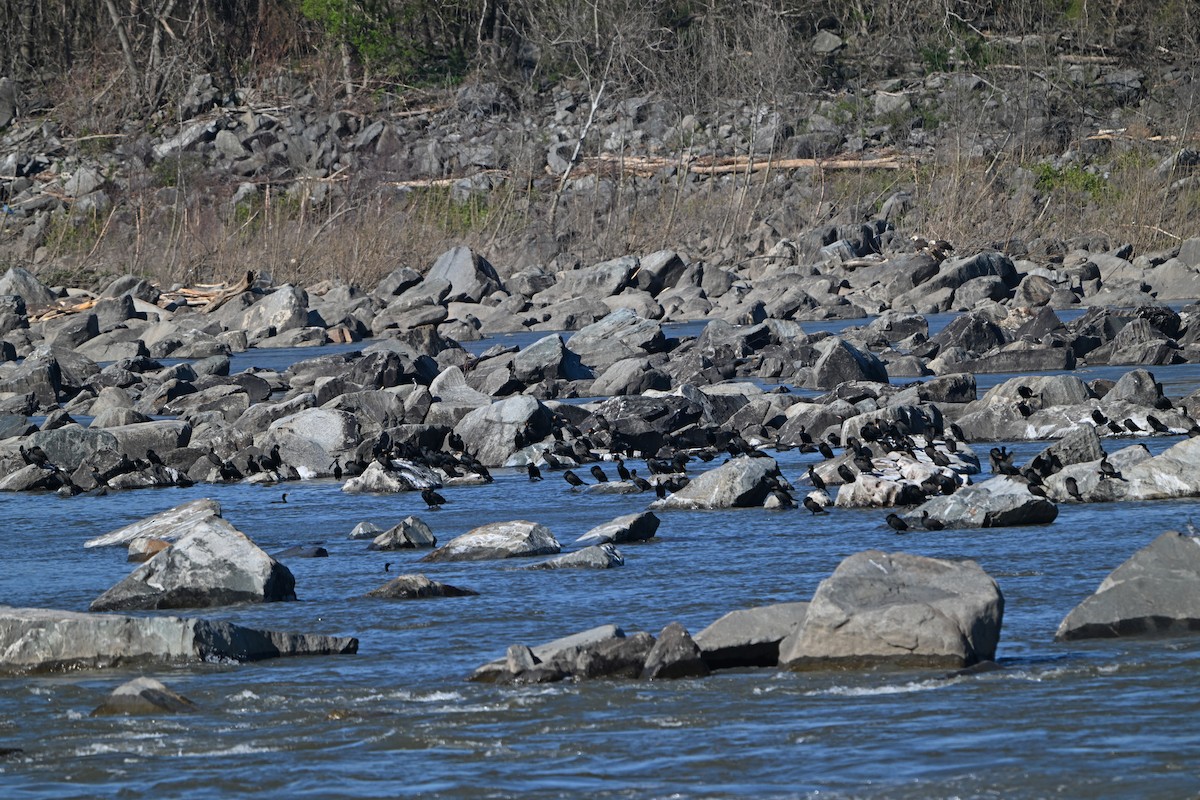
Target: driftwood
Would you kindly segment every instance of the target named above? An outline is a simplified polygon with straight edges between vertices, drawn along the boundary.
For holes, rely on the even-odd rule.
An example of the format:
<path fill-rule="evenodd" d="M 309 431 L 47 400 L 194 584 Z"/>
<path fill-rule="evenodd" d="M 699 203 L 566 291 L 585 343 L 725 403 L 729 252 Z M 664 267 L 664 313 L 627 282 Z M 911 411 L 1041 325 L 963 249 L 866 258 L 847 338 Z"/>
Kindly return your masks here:
<path fill-rule="evenodd" d="M 96 298 L 91 298 L 81 301 L 76 298 L 63 298 L 56 301 L 54 305 L 48 307 L 34 314 L 29 315 L 29 322 L 46 322 L 92 309 L 96 304 Z"/>
<path fill-rule="evenodd" d="M 209 313 L 219 308 L 231 299 L 250 289 L 254 282 L 256 275 L 254 271 L 247 271 L 241 280 L 232 285 L 224 283 L 214 284 L 200 284 L 162 293 L 161 298 L 167 301 L 190 306 L 199 306 L 201 313 Z"/>

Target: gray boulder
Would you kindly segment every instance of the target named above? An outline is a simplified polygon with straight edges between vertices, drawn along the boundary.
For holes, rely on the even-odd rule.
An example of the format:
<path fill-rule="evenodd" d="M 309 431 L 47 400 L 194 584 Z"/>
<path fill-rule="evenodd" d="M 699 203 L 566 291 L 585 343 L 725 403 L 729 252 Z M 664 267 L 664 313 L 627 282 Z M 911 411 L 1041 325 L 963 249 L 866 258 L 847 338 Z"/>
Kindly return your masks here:
<path fill-rule="evenodd" d="M 835 336 L 818 343 L 817 350 L 821 354 L 814 365 L 809 380 L 809 385 L 818 389 L 833 389 L 843 383 L 853 381 L 867 381 L 887 383 L 888 377 L 885 365 L 874 354 L 861 350 L 843 339 Z"/>
<path fill-rule="evenodd" d="M 748 667 L 772 667 L 778 663 L 780 643 L 799 628 L 807 615 L 808 602 L 793 602 L 732 611 L 726 614 L 702 630 L 694 637 L 705 663 L 712 669 Z"/>
<path fill-rule="evenodd" d="M 925 514 L 931 519 L 942 523 L 945 528 L 991 528 L 1053 523 L 1058 513 L 1057 506 L 1048 499 L 1031 493 L 1027 482 L 1008 476 L 998 476 L 971 486 L 964 487 L 951 495 L 934 497 L 906 515 L 905 520 L 915 527 L 921 525 Z"/>
<path fill-rule="evenodd" d="M 518 520 L 485 524 L 457 537 L 425 556 L 422 561 L 431 562 L 484 560 L 557 554 L 562 548 L 546 526 L 528 521 Z"/>
<path fill-rule="evenodd" d="M 1000 634 L 1004 603 L 998 584 L 973 561 L 954 561 L 872 550 L 849 556 L 817 588 L 801 626 L 780 645 L 780 664 L 795 669 L 868 666 L 881 663 L 898 666 L 963 668 L 994 657 Z"/>
<path fill-rule="evenodd" d="M 580 364 L 579 356 L 565 347 L 561 335 L 553 334 L 541 339 L 526 347 L 515 355 L 511 363 L 512 376 L 523 383 L 530 384 L 548 379 L 561 378 L 569 380 L 585 379 L 591 377 L 591 372 Z"/>
<path fill-rule="evenodd" d="M 53 304 L 57 298 L 55 294 L 28 271 L 20 267 L 10 267 L 0 280 L 0 296 L 13 295 L 21 297 L 26 308 L 31 311 L 37 311 Z"/>
<path fill-rule="evenodd" d="M 213 499 L 203 498 L 184 503 L 89 540 L 84 544 L 84 548 L 124 545 L 139 539 L 152 539 L 164 541 L 175 541 L 201 524 L 221 516 L 221 506 Z"/>
<path fill-rule="evenodd" d="M 398 576 L 382 586 L 368 592 L 365 596 L 392 599 L 419 599 L 449 597 L 478 596 L 478 592 L 431 580 L 422 574 Z"/>
<path fill-rule="evenodd" d="M 657 509 L 706 509 L 748 507 L 760 507 L 782 478 L 774 458 L 740 456 L 700 475 L 679 491 L 655 502 L 651 507 Z"/>
<path fill-rule="evenodd" d="M 567 653 L 578 653 L 625 640 L 625 632 L 616 625 L 608 624 L 580 632 L 533 647 L 515 646 L 519 650 L 515 653 L 509 647 L 509 656 L 485 664 L 475 670 L 469 678 L 470 681 L 491 683 L 502 682 L 512 682 L 520 672 L 551 661 Z M 637 666 L 639 672 L 644 659 L 644 654 Z M 565 677 L 565 673 L 559 673 L 557 680 Z"/>
<path fill-rule="evenodd" d="M 395 526 L 375 537 L 367 549 L 375 551 L 385 551 L 431 547 L 435 547 L 437 540 L 429 526 L 422 520 L 414 516 L 408 516 Z"/>
<path fill-rule="evenodd" d="M 344 411 L 316 408 L 309 408 L 271 422 L 262 448 L 267 452 L 275 445 L 279 445 L 282 460 L 297 470 L 301 477 L 306 479 L 331 475 L 334 458 L 346 459 L 360 443 L 360 431 L 356 417 Z"/>
<path fill-rule="evenodd" d="M 568 350 L 578 355 L 583 364 L 599 372 L 604 371 L 617 362 L 625 359 L 665 351 L 666 341 L 660 324 L 656 321 L 642 318 L 630 309 L 621 308 L 610 313 L 598 321 L 584 327 L 571 336 L 567 343 Z"/>
<path fill-rule="evenodd" d="M 486 296 L 503 288 L 500 279 L 493 266 L 484 258 L 467 247 L 458 246 L 442 254 L 433 265 L 425 279 L 426 283 L 443 280 L 451 286 L 448 295 L 444 298 L 445 302 L 465 302 L 478 303 Z"/>
<path fill-rule="evenodd" d="M 532 570 L 551 570 L 575 568 L 582 569 L 608 569 L 624 565 L 624 558 L 612 543 L 588 546 L 581 550 L 561 555 L 539 563 L 531 565 L 525 568 Z"/>
<path fill-rule="evenodd" d="M 229 327 L 253 332 L 271 329 L 277 334 L 289 330 L 304 327 L 308 324 L 308 297 L 303 289 L 290 285 L 284 285 L 264 296 L 244 311 Z"/>
<path fill-rule="evenodd" d="M 649 680 L 676 679 L 707 676 L 710 670 L 702 657 L 699 647 L 684 627 L 679 622 L 672 622 L 663 629 L 645 659 L 641 677 Z"/>
<path fill-rule="evenodd" d="M 501 466 L 515 453 L 530 444 L 541 440 L 550 434 L 553 413 L 537 399 L 527 396 L 515 396 L 472 411 L 462 418 L 453 430 L 466 442 L 470 442 L 473 455 L 487 467 Z"/>
<path fill-rule="evenodd" d="M 238 603 L 295 600 L 295 580 L 291 572 L 260 549 L 246 536 L 223 519 L 213 518 L 197 524 L 190 532 L 137 568 L 127 577 L 97 598 L 88 608 L 92 611 L 136 610 L 207 607 Z"/>
<path fill-rule="evenodd" d="M 91 716 L 126 715 L 157 715 L 167 713 L 186 713 L 198 710 L 194 702 L 169 689 L 161 682 L 146 676 L 141 676 L 123 684 L 116 689 L 92 712 Z"/>
<path fill-rule="evenodd" d="M 0 673 L 48 672 L 179 664 L 195 665 L 213 662 L 246 662 L 284 656 L 350 654 L 357 652 L 358 640 L 354 638 L 285 633 L 252 629 L 224 622 L 166 616 L 142 617 L 91 614 L 59 610 L 0 606 Z"/>
<path fill-rule="evenodd" d="M 387 467 L 377 460 L 371 462 L 361 474 L 348 479 L 342 487 L 342 491 L 348 493 L 377 493 L 382 494 L 421 490 L 441 487 L 442 483 L 436 474 L 426 465 L 395 459 L 389 461 Z"/>
<path fill-rule="evenodd" d="M 1169 530 L 1134 555 L 1106 577 L 1095 593 L 1074 608 L 1059 625 L 1056 635 L 1058 641 L 1142 635 L 1191 633 L 1200 627 L 1200 539 Z"/>
<path fill-rule="evenodd" d="M 651 512 L 642 512 L 622 516 L 593 528 L 576 540 L 576 544 L 585 545 L 605 544 L 609 543 L 620 544 L 628 542 L 644 541 L 654 537 L 660 523 L 659 518 Z"/>

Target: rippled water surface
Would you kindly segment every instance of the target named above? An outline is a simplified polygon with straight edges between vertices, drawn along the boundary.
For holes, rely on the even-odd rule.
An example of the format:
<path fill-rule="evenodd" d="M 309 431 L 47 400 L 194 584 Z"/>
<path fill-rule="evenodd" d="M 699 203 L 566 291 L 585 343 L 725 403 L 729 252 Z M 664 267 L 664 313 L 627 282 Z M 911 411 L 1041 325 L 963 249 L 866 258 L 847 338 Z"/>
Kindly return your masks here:
<path fill-rule="evenodd" d="M 431 513 L 416 495 L 348 496 L 330 479 L 267 487 L 243 485 L 114 493 L 104 497 L 0 496 L 0 603 L 79 610 L 130 571 L 123 548 L 83 550 L 84 540 L 195 497 L 215 496 L 230 521 L 270 553 L 298 544 L 323 543 L 330 558 L 288 560 L 301 602 L 222 608 L 198 614 L 259 627 L 361 637 L 359 654 L 149 671 L 202 707 L 197 714 L 156 718 L 91 718 L 88 713 L 131 672 L 0 679 L 0 746 L 24 749 L 0 761 L 0 792 L 5 797 L 376 797 L 420 795 L 450 797 L 1171 797 L 1194 796 L 1200 784 L 1200 639 L 1183 638 L 1056 644 L 1052 638 L 1059 621 L 1116 566 L 1159 534 L 1200 516 L 1196 501 L 1061 506 L 1058 521 L 1046 527 L 896 535 L 883 523 L 884 511 L 837 511 L 822 519 L 797 511 L 664 512 L 657 540 L 622 547 L 627 565 L 610 571 L 520 571 L 516 561 L 418 565 L 420 554 L 373 553 L 346 533 L 363 519 L 387 528 L 413 512 L 427 520 L 441 542 L 484 522 L 526 517 L 547 524 L 566 548 L 592 526 L 645 507 L 650 497 L 573 494 L 556 473 L 532 485 L 517 471 L 497 470 L 492 485 L 444 489 L 449 504 Z M 1007 603 L 997 671 L 956 677 L 937 672 L 791 673 L 768 669 L 719 673 L 707 679 L 652 683 L 609 681 L 514 688 L 467 683 L 465 676 L 515 642 L 535 644 L 608 622 L 655 633 L 675 619 L 694 633 L 729 610 L 805 598 L 847 556 L 870 547 L 978 561 L 1000 584 Z M 479 591 L 479 597 L 406 602 L 363 598 L 384 581 L 387 561 L 395 572 L 414 572 Z M 812 455 L 778 453 L 785 475 L 796 482 Z M 1016 445 L 1018 462 L 1040 449 L 1037 443 Z M 1178 440 L 1146 440 L 1155 453 Z"/>

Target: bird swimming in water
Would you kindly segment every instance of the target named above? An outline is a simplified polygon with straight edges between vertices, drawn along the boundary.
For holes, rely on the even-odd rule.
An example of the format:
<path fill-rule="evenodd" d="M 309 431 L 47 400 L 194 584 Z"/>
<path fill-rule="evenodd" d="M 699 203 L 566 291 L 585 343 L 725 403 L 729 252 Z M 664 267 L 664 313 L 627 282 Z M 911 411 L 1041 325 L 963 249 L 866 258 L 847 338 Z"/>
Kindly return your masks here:
<path fill-rule="evenodd" d="M 543 479 L 540 468 L 534 463 L 530 462 L 527 466 L 527 473 L 530 482 L 537 482 Z"/>
<path fill-rule="evenodd" d="M 586 486 L 586 482 L 580 478 L 571 470 L 566 470 L 563 474 L 564 479 L 571 487 L 576 488 Z"/>
<path fill-rule="evenodd" d="M 390 567 L 392 562 L 385 562 L 384 569 L 385 572 L 390 572 Z"/>
<path fill-rule="evenodd" d="M 271 503 L 276 504 L 285 504 L 288 502 L 287 498 L 289 494 L 285 492 L 281 495 L 280 499 L 271 501 Z"/>
<path fill-rule="evenodd" d="M 898 533 L 904 533 L 909 530 L 909 526 L 900 516 L 893 512 L 888 514 L 886 518 L 886 524 Z"/>
<path fill-rule="evenodd" d="M 820 514 L 827 514 L 829 513 L 825 507 L 811 496 L 806 496 L 803 502 L 804 507 L 810 511 L 814 516 Z"/>
<path fill-rule="evenodd" d="M 437 510 L 448 501 L 432 488 L 428 488 L 421 491 L 422 500 L 426 503 L 430 510 Z"/>
<path fill-rule="evenodd" d="M 598 465 L 593 465 L 588 472 L 595 478 L 598 483 L 608 483 L 608 478 L 602 468 Z"/>
<path fill-rule="evenodd" d="M 932 531 L 938 531 L 943 530 L 945 526 L 942 521 L 930 516 L 928 511 L 924 510 L 922 513 L 922 527 L 927 530 Z"/>

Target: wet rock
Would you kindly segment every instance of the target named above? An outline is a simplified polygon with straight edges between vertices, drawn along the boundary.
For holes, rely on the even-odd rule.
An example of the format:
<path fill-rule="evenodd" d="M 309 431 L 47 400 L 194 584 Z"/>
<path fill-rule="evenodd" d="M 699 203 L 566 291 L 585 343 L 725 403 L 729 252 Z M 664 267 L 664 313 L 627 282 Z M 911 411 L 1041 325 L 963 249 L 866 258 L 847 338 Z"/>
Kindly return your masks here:
<path fill-rule="evenodd" d="M 167 688 L 164 684 L 150 677 L 142 676 L 123 684 L 113 691 L 104 702 L 91 712 L 91 716 L 124 715 L 154 715 L 174 713 L 189 713 L 197 710 L 195 703 L 183 696 Z"/>
<path fill-rule="evenodd" d="M 365 596 L 370 597 L 393 599 L 418 599 L 452 597 L 477 596 L 479 592 L 431 580 L 422 574 L 400 575 L 382 586 L 368 592 Z"/>
<path fill-rule="evenodd" d="M 329 557 L 329 552 L 325 547 L 317 545 L 296 545 L 287 548 L 274 554 L 272 557 L 276 559 L 309 558 L 325 558 Z"/>
<path fill-rule="evenodd" d="M 159 552 L 170 546 L 171 542 L 160 539 L 148 538 L 139 538 L 130 542 L 127 551 L 127 561 L 133 563 L 142 563 L 148 560 Z"/>
<path fill-rule="evenodd" d="M 395 526 L 375 537 L 367 549 L 383 551 L 436 547 L 437 540 L 429 526 L 416 516 L 408 516 Z"/>
<path fill-rule="evenodd" d="M 942 523 L 945 528 L 988 528 L 1048 524 L 1056 519 L 1058 510 L 1054 503 L 1045 498 L 1031 493 L 1027 482 L 1007 476 L 997 476 L 981 483 L 959 489 L 952 495 L 934 497 L 906 515 L 904 519 L 916 528 L 926 512 L 931 519 Z"/>
<path fill-rule="evenodd" d="M 528 521 L 518 520 L 514 521 L 490 523 L 476 528 L 451 540 L 420 560 L 427 562 L 466 561 L 497 559 L 556 554 L 562 548 L 546 526 Z"/>
<path fill-rule="evenodd" d="M 640 512 L 619 517 L 607 523 L 597 526 L 578 538 L 576 544 L 585 545 L 604 544 L 609 543 L 620 544 L 628 542 L 645 541 L 654 537 L 660 523 L 659 518 L 651 512 Z"/>
<path fill-rule="evenodd" d="M 662 500 L 656 501 L 651 507 L 657 509 L 707 509 L 761 506 L 782 476 L 773 458 L 740 456 L 693 479 L 686 487 Z"/>
<path fill-rule="evenodd" d="M 102 615 L 47 609 L 0 607 L 0 673 L 46 672 L 177 664 L 198 664 L 217 661 L 246 662 L 284 656 L 350 654 L 357 652 L 358 640 L 354 638 L 286 633 L 252 629 L 224 622 L 166 616 L 138 617 L 106 614 Z"/>
<path fill-rule="evenodd" d="M 872 550 L 850 556 L 817 588 L 801 626 L 780 645 L 780 664 L 795 669 L 869 666 L 875 664 L 924 667 L 964 667 L 995 658 L 1005 603 L 997 583 L 973 561 L 954 561 Z"/>
<path fill-rule="evenodd" d="M 344 493 L 394 493 L 439 488 L 443 485 L 440 479 L 427 465 L 395 459 L 389 461 L 387 466 L 376 460 L 369 464 L 362 474 L 348 479 L 341 489 Z"/>
<path fill-rule="evenodd" d="M 598 646 L 625 639 L 625 632 L 616 625 L 608 624 L 566 636 L 532 648 L 520 646 L 517 658 L 498 659 L 476 669 L 468 679 L 472 681 L 492 683 L 497 682 L 511 682 L 522 669 L 531 669 L 536 665 L 550 662 L 563 653 L 585 651 Z M 644 659 L 644 653 L 637 663 L 639 672 Z M 566 676 L 560 673 L 558 680 Z"/>
<path fill-rule="evenodd" d="M 795 632 L 804 621 L 808 606 L 808 602 L 792 602 L 732 611 L 726 614 L 702 630 L 694 637 L 704 661 L 712 670 L 745 667 L 772 667 L 778 664 L 780 643 Z"/>
<path fill-rule="evenodd" d="M 532 570 L 552 570 L 573 568 L 590 569 L 608 569 L 624 565 L 624 558 L 612 543 L 588 546 L 581 550 L 562 555 L 524 568 Z"/>
<path fill-rule="evenodd" d="M 699 647 L 684 627 L 679 622 L 672 622 L 663 629 L 645 659 L 641 677 L 652 680 L 677 679 L 708 676 L 710 669 L 704 661 Z"/>
<path fill-rule="evenodd" d="M 204 498 L 181 504 L 87 541 L 83 544 L 85 548 L 124 545 L 138 539 L 156 539 L 166 541 L 176 540 L 194 528 L 213 519 L 221 517 L 221 507 L 215 500 Z"/>
<path fill-rule="evenodd" d="M 1200 539 L 1169 530 L 1136 553 L 1106 577 L 1095 593 L 1074 608 L 1059 625 L 1056 635 L 1058 641 L 1145 635 L 1169 635 L 1195 632 L 1200 625 Z"/>
<path fill-rule="evenodd" d="M 110 611 L 208 607 L 238 603 L 295 600 L 294 577 L 288 569 L 261 550 L 244 534 L 222 519 L 214 517 L 198 524 L 171 546 L 157 554 L 91 603 L 89 611 Z"/>
<path fill-rule="evenodd" d="M 373 539 L 384 531 L 373 523 L 366 521 L 357 524 L 348 535 L 348 538 L 354 540 Z"/>

